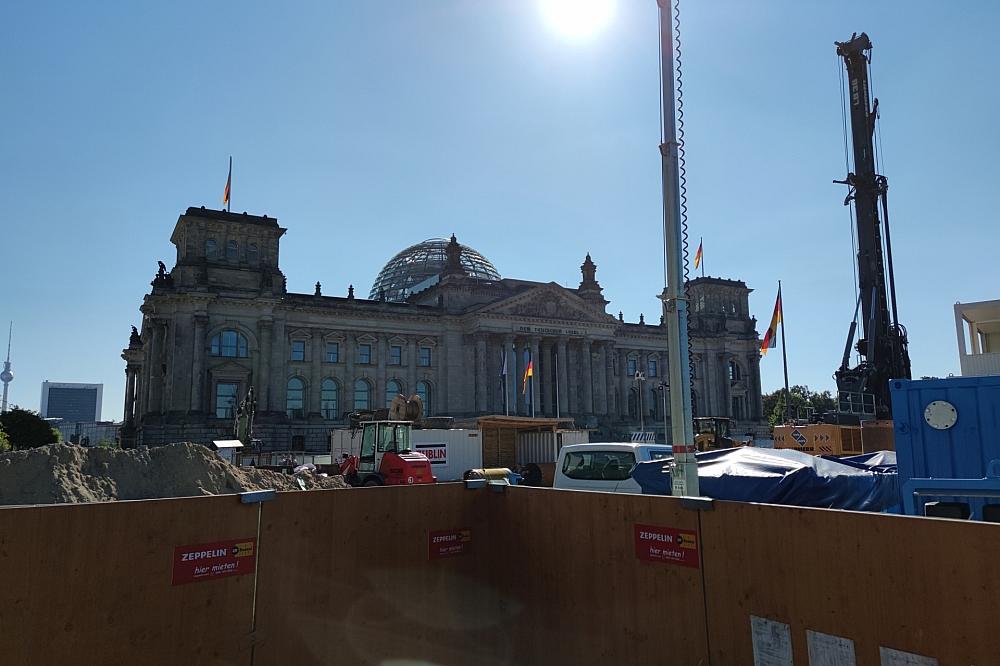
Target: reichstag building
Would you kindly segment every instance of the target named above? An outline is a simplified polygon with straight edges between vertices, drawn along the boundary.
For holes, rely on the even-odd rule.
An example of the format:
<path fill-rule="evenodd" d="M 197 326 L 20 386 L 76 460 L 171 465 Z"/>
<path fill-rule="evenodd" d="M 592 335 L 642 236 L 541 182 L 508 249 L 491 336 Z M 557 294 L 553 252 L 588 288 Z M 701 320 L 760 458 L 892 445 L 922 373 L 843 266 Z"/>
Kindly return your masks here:
<path fill-rule="evenodd" d="M 257 399 L 256 433 L 268 450 L 328 450 L 328 430 L 346 425 L 346 412 L 383 407 L 397 394 L 420 394 L 428 415 L 464 418 L 493 414 L 565 418 L 593 431 L 592 440 L 624 437 L 641 427 L 663 433 L 666 371 L 666 327 L 655 321 L 628 322 L 610 313 L 589 254 L 582 263 L 580 285 L 573 287 L 504 277 L 482 254 L 452 239 L 430 239 L 397 253 L 379 273 L 367 298 L 349 292 L 328 296 L 317 283 L 314 293 L 290 293 L 279 265 L 279 242 L 285 231 L 274 218 L 191 207 L 178 219 L 170 240 L 176 247 L 176 264 L 169 270 L 162 264 L 141 307 L 142 323 L 121 355 L 126 362 L 125 443 L 153 445 L 177 441 L 207 441 L 231 436 L 234 409 L 252 385 Z M 762 422 L 757 322 L 748 312 L 748 287 L 740 281 L 706 277 L 690 281 L 695 414 L 730 417 L 747 428 Z M 529 358 L 533 368 L 527 392 L 522 381 Z"/>

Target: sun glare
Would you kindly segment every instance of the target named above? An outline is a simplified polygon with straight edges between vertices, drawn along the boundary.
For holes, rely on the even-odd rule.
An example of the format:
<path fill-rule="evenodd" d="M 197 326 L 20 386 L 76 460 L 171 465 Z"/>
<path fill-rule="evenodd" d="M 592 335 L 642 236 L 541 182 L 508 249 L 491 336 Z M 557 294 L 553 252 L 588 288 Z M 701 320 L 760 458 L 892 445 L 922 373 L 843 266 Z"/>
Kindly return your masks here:
<path fill-rule="evenodd" d="M 580 39 L 587 38 L 605 27 L 610 21 L 614 14 L 615 8 L 615 0 L 540 0 L 541 13 L 551 28 L 562 36 L 573 39 Z"/>

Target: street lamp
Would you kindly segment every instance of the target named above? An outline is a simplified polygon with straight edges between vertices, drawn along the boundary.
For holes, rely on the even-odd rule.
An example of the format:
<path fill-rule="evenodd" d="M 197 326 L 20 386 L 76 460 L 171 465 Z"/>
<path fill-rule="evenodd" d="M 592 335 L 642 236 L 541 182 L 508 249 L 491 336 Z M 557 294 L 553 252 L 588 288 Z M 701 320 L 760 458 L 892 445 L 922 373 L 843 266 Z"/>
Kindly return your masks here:
<path fill-rule="evenodd" d="M 660 381 L 657 385 L 657 390 L 661 391 L 663 402 L 664 436 L 665 444 L 669 444 L 668 437 L 669 426 L 668 425 L 668 397 L 669 385 L 664 381 Z"/>
<path fill-rule="evenodd" d="M 637 406 L 640 419 L 640 432 L 644 432 L 644 424 L 643 387 L 643 382 L 646 380 L 645 373 L 641 371 L 636 371 L 634 377 L 637 386 L 638 396 L 638 401 Z"/>

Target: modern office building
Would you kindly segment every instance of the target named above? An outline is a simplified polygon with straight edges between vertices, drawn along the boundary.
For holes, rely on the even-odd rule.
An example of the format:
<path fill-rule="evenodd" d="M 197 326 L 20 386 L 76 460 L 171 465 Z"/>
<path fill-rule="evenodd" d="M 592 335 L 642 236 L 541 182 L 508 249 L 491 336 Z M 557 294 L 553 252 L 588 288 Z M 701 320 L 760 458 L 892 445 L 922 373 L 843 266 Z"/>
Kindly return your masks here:
<path fill-rule="evenodd" d="M 101 419 L 103 384 L 71 383 L 43 381 L 40 405 L 40 415 L 44 418 L 59 418 L 68 423 L 85 422 L 95 422 Z"/>

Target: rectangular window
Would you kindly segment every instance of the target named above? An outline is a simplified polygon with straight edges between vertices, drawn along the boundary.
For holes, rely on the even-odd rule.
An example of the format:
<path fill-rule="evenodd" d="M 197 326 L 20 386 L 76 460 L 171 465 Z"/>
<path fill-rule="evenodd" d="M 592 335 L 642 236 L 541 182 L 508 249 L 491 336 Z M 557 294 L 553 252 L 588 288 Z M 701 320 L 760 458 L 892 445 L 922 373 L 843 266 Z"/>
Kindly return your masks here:
<path fill-rule="evenodd" d="M 335 363 L 339 362 L 339 342 L 328 342 L 326 345 L 326 361 L 330 363 Z"/>
<path fill-rule="evenodd" d="M 658 361 L 655 359 L 649 359 L 647 363 L 648 366 L 647 371 L 647 378 L 657 377 L 658 371 Z"/>
<path fill-rule="evenodd" d="M 369 364 L 372 362 L 371 357 L 371 344 L 360 344 L 358 347 L 358 364 Z"/>
<path fill-rule="evenodd" d="M 629 377 L 634 377 L 637 371 L 637 362 L 635 358 L 629 358 L 627 361 L 627 373 Z"/>
<path fill-rule="evenodd" d="M 562 468 L 563 474 L 572 479 L 585 480 L 596 480 L 619 481 L 629 479 L 631 470 L 636 461 L 634 453 L 627 451 L 594 451 L 592 452 L 576 452 L 568 453 L 564 460 Z"/>
<path fill-rule="evenodd" d="M 305 361 L 305 340 L 291 340 L 290 360 L 295 361 Z"/>
<path fill-rule="evenodd" d="M 236 399 L 239 386 L 237 383 L 223 383 L 221 382 L 216 385 L 216 418 L 234 418 L 235 414 Z"/>
<path fill-rule="evenodd" d="M 389 365 L 402 365 L 402 346 L 390 346 Z"/>
<path fill-rule="evenodd" d="M 431 347 L 420 347 L 419 352 L 419 366 L 423 367 L 427 367 L 431 366 Z"/>

